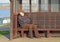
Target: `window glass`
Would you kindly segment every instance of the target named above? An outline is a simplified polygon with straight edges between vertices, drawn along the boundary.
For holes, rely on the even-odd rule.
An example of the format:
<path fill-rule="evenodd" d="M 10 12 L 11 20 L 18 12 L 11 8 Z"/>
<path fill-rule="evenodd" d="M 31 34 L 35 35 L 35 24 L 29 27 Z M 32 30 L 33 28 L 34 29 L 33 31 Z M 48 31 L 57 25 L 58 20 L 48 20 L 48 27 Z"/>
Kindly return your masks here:
<path fill-rule="evenodd" d="M 22 4 L 22 0 L 17 0 L 19 4 Z"/>
<path fill-rule="evenodd" d="M 58 12 L 59 10 L 59 0 L 51 0 L 51 11 L 54 12 Z"/>
<path fill-rule="evenodd" d="M 30 12 L 29 1 L 30 0 L 22 0 L 22 8 L 24 11 L 25 12 Z"/>
<path fill-rule="evenodd" d="M 51 0 L 51 4 L 58 4 L 58 0 Z"/>
<path fill-rule="evenodd" d="M 38 12 L 38 0 L 31 0 L 32 7 L 31 5 L 32 8 L 31 9 L 32 12 Z"/>
<path fill-rule="evenodd" d="M 48 0 L 41 0 L 41 12 L 47 12 L 48 10 Z"/>
<path fill-rule="evenodd" d="M 16 11 L 19 12 L 20 12 L 20 5 L 19 0 L 16 0 Z"/>
<path fill-rule="evenodd" d="M 59 11 L 59 7 L 58 4 L 55 4 L 51 5 L 51 11 L 54 12 L 58 12 Z"/>

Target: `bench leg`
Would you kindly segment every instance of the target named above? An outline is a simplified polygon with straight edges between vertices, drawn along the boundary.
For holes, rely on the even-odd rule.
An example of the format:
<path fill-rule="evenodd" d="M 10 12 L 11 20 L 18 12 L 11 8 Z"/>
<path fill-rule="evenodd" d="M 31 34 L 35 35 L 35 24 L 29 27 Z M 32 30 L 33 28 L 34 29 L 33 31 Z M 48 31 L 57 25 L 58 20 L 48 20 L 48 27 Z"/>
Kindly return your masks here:
<path fill-rule="evenodd" d="M 50 37 L 50 31 L 47 31 L 47 37 Z"/>
<path fill-rule="evenodd" d="M 22 29 L 21 34 L 21 36 L 24 37 L 24 31 Z"/>

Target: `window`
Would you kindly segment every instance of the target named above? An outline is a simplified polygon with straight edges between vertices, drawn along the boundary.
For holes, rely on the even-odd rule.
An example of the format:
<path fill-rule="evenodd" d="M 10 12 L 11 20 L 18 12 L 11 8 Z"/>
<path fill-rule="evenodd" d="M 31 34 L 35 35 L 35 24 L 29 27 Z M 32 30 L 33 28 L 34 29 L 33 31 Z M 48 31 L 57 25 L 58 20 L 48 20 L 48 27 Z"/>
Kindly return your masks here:
<path fill-rule="evenodd" d="M 51 11 L 54 12 L 58 12 L 59 10 L 59 0 L 51 0 Z"/>
<path fill-rule="evenodd" d="M 16 3 L 16 11 L 19 12 L 20 12 L 20 4 L 19 0 L 17 0 Z"/>
<path fill-rule="evenodd" d="M 49 12 L 50 9 L 52 13 L 53 12 L 59 12 L 59 8 L 60 0 L 17 0 L 16 5 L 16 7 L 20 7 L 21 8 L 20 6 L 22 6 L 22 9 L 26 12 L 30 12 L 31 9 L 31 12 Z M 19 11 L 19 8 L 17 8 L 15 9 Z M 47 7 L 50 5 L 51 5 L 51 7 Z M 31 8 L 30 6 L 31 4 Z M 20 4 L 20 5 L 19 6 L 19 4 Z"/>
<path fill-rule="evenodd" d="M 24 11 L 25 12 L 30 12 L 29 1 L 30 0 L 22 0 L 22 8 Z"/>
<path fill-rule="evenodd" d="M 17 0 L 19 4 L 22 4 L 22 0 Z"/>
<path fill-rule="evenodd" d="M 47 12 L 48 10 L 48 0 L 41 0 L 41 12 Z"/>
<path fill-rule="evenodd" d="M 39 11 L 38 8 L 38 0 L 31 0 L 31 5 L 32 3 L 31 7 L 31 11 L 34 12 L 38 12 Z"/>

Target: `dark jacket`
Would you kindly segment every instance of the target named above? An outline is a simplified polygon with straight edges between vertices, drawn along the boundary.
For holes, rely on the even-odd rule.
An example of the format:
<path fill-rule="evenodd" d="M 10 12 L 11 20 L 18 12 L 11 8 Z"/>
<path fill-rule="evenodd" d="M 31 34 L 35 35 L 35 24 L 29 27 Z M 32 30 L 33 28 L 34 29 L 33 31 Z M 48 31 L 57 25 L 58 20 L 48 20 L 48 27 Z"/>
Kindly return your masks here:
<path fill-rule="evenodd" d="M 26 24 L 31 24 L 31 22 L 30 18 L 29 18 L 26 16 L 21 16 L 19 13 L 18 16 L 18 20 L 20 27 L 23 27 L 25 23 Z"/>

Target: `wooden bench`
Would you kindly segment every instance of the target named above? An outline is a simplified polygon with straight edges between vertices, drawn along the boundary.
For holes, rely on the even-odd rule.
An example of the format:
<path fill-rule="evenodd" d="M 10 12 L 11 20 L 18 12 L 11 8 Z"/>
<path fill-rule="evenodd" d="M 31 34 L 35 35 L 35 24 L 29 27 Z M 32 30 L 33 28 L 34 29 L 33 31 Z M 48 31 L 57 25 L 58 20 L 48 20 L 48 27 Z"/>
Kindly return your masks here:
<path fill-rule="evenodd" d="M 60 33 L 60 32 L 59 33 L 59 34 L 57 33 L 58 34 L 54 33 L 56 34 L 51 33 L 51 31 L 60 31 L 60 30 L 60 27 L 59 29 L 57 28 L 37 28 L 38 33 L 39 31 L 43 31 L 45 33 L 41 33 L 37 34 L 41 37 L 42 36 L 47 37 L 45 36 L 49 37 L 54 36 L 60 36 Z M 22 31 L 20 32 L 27 31 L 29 30 L 25 28 L 26 29 L 19 29 L 21 28 L 17 26 L 17 15 L 15 15 L 15 25 L 16 37 L 18 35 L 17 32 L 18 31 Z M 24 35 L 22 32 L 22 37 Z M 35 35 L 36 35 L 36 34 L 35 33 Z"/>
<path fill-rule="evenodd" d="M 45 36 L 47 36 L 47 37 L 51 37 L 51 36 L 57 36 L 57 37 L 60 37 L 60 28 L 57 29 L 57 28 L 54 28 L 52 29 L 52 28 L 38 28 L 38 31 L 47 31 L 45 33 L 46 34 Z M 51 33 L 51 31 L 56 33 Z M 40 34 L 40 36 L 43 36 Z M 57 31 L 59 31 L 59 33 Z M 57 32 L 57 33 L 56 32 Z"/>

